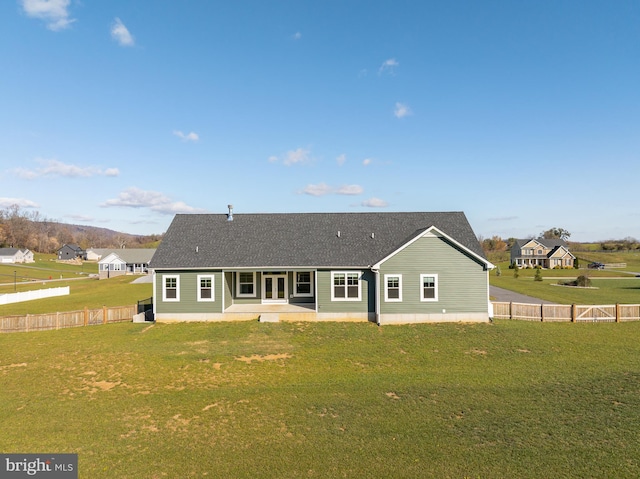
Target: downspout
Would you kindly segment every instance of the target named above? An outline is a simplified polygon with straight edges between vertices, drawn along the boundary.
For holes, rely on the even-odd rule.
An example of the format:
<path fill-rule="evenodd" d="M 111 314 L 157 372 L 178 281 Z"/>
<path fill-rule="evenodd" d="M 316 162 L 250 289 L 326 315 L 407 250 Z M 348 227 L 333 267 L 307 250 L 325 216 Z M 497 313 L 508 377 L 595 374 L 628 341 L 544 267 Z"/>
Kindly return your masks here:
<path fill-rule="evenodd" d="M 376 268 L 371 268 L 375 276 L 375 287 L 374 291 L 375 299 L 374 303 L 376 323 L 379 327 L 381 325 L 380 320 L 380 295 L 379 291 L 380 285 L 380 270 Z"/>
<path fill-rule="evenodd" d="M 152 295 L 152 313 L 155 321 L 156 313 L 157 300 L 156 295 L 156 273 L 155 268 L 152 272 L 152 290 L 153 288 Z"/>

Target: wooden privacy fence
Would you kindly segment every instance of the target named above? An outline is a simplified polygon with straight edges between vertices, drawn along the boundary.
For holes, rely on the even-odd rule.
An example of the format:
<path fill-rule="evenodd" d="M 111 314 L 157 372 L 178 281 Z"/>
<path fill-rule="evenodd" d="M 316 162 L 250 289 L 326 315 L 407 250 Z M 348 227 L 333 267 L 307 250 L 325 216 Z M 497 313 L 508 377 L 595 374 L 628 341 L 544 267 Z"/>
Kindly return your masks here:
<path fill-rule="evenodd" d="M 134 316 L 137 312 L 137 308 L 134 304 L 130 306 L 106 307 L 98 309 L 89 309 L 67 312 L 63 312 L 40 314 L 31 314 L 20 316 L 12 316 L 0 317 L 0 333 L 38 331 L 103 324 L 132 321 Z"/>
<path fill-rule="evenodd" d="M 585 305 L 537 304 L 531 304 L 511 302 L 493 302 L 493 317 L 499 319 L 509 319 L 551 322 L 611 322 L 634 321 L 640 320 L 640 305 L 635 304 L 595 305 Z"/>

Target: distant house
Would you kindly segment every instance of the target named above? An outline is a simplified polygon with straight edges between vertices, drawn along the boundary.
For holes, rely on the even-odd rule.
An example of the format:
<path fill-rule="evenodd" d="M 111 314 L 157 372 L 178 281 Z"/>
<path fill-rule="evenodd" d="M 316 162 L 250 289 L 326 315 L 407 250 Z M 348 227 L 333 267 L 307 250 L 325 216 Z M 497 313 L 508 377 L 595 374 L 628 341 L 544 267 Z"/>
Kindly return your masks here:
<path fill-rule="evenodd" d="M 78 258 L 82 259 L 86 259 L 86 252 L 82 248 L 77 245 L 73 244 L 64 244 L 58 251 L 58 260 L 72 260 Z"/>
<path fill-rule="evenodd" d="M 156 321 L 240 320 L 258 318 L 262 321 L 294 320 L 371 321 L 380 324 L 454 321 L 485 322 L 490 318 L 489 271 L 494 267 L 485 257 L 475 235 L 463 212 L 232 214 L 231 208 L 228 214 L 178 214 L 170 225 L 150 265 L 153 271 L 153 304 Z"/>
<path fill-rule="evenodd" d="M 538 238 L 536 239 L 517 239 L 511 249 L 511 263 L 516 265 L 521 268 L 532 267 L 539 267 L 547 269 L 560 268 L 574 268 L 575 256 L 569 251 L 567 243 L 560 239 L 552 239 Z"/>
<path fill-rule="evenodd" d="M 86 251 L 86 257 L 87 261 L 98 261 L 108 254 L 115 250 L 112 248 L 88 248 Z"/>
<path fill-rule="evenodd" d="M 34 253 L 28 249 L 24 249 L 22 250 L 21 250 L 23 257 L 23 263 L 31 263 L 35 262 L 34 255 Z"/>
<path fill-rule="evenodd" d="M 106 279 L 127 274 L 147 274 L 149 264 L 156 250 L 148 249 L 122 249 L 112 250 L 98 261 L 99 275 L 99 279 Z"/>
<path fill-rule="evenodd" d="M 8 264 L 17 263 L 30 263 L 34 262 L 33 252 L 27 249 L 11 248 L 0 248 L 0 263 Z"/>

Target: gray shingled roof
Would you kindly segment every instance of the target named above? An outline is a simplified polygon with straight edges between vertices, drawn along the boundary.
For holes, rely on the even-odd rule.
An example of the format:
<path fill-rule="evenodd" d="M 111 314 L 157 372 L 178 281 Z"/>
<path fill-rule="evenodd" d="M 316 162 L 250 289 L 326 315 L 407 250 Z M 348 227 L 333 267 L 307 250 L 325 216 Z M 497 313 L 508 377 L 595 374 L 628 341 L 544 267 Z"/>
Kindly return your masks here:
<path fill-rule="evenodd" d="M 122 248 L 118 249 L 105 250 L 108 252 L 102 256 L 101 260 L 103 260 L 111 253 L 115 254 L 122 260 L 128 264 L 145 264 L 150 262 L 155 253 L 156 249 L 136 248 Z"/>
<path fill-rule="evenodd" d="M 278 214 L 233 214 L 233 221 L 227 221 L 227 214 L 180 214 L 175 216 L 150 264 L 150 268 L 189 268 L 208 267 L 223 268 L 246 267 L 320 267 L 324 266 L 355 267 L 364 267 L 375 264 L 427 228 L 434 226 L 483 259 L 485 255 L 463 212 L 422 212 L 417 213 L 300 213 Z"/>
<path fill-rule="evenodd" d="M 521 247 L 533 239 L 548 248 L 552 249 L 561 246 L 567 247 L 567 243 L 564 240 L 555 238 L 550 239 L 544 238 L 532 238 L 528 239 L 516 239 L 517 244 Z"/>

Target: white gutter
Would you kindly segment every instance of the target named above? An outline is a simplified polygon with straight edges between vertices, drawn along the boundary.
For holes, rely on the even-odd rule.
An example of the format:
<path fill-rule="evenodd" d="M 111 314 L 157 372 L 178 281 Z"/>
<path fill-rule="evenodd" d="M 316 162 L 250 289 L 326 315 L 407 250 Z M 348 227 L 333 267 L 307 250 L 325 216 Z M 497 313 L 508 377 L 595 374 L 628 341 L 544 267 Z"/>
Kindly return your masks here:
<path fill-rule="evenodd" d="M 374 272 L 375 278 L 375 288 L 374 292 L 375 298 L 374 304 L 375 304 L 375 311 L 376 324 L 380 327 L 380 296 L 379 292 L 380 286 L 380 270 L 376 268 L 370 268 Z"/>

